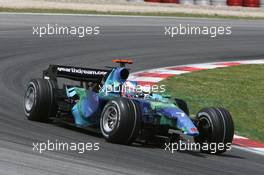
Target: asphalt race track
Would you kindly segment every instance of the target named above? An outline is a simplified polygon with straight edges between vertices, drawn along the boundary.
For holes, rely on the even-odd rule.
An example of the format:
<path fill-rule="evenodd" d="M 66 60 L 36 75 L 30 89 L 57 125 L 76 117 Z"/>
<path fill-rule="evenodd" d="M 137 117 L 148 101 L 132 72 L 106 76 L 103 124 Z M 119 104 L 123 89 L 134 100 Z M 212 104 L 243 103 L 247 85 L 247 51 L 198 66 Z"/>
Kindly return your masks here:
<path fill-rule="evenodd" d="M 128 146 L 106 143 L 102 137 L 97 135 L 52 124 L 48 124 L 29 121 L 24 117 L 22 105 L 25 84 L 30 78 L 41 76 L 42 71 L 50 64 L 64 64 L 95 67 L 102 67 L 106 65 L 112 65 L 111 60 L 115 58 L 123 58 L 132 57 L 135 63 L 130 67 L 135 71 L 151 68 L 192 63 L 264 58 L 264 21 L 221 20 L 169 18 L 108 17 L 102 16 L 63 16 L 7 14 L 0 14 L 0 174 L 6 175 L 23 174 L 31 175 L 40 174 L 165 174 L 199 174 L 203 175 L 208 174 L 222 175 L 227 174 L 264 174 L 264 157 L 234 148 L 230 152 L 217 156 L 188 151 L 171 153 L 162 149 L 137 145 Z M 100 25 L 101 35 L 83 38 L 60 36 L 40 38 L 32 34 L 32 26 L 49 24 L 72 25 Z M 206 36 L 188 36 L 172 38 L 164 37 L 164 25 L 176 25 L 181 23 L 196 25 L 232 25 L 232 36 L 224 36 L 213 38 Z M 32 142 L 48 142 L 46 140 L 72 142 L 100 142 L 100 151 L 89 151 L 82 154 L 72 151 L 45 152 L 41 154 L 33 151 Z"/>

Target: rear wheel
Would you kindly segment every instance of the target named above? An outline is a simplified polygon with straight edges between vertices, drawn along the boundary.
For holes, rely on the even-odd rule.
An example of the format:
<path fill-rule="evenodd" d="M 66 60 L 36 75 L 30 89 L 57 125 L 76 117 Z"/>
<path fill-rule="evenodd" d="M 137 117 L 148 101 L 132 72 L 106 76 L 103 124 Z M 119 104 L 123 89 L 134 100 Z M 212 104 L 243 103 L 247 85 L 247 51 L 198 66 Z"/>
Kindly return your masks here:
<path fill-rule="evenodd" d="M 50 117 L 55 116 L 57 112 L 57 105 L 55 101 L 54 93 L 53 92 L 53 88 L 55 87 L 55 83 L 50 80 L 42 79 L 32 79 L 28 84 L 26 90 L 24 98 L 24 110 L 26 117 L 30 120 L 45 122 L 49 121 Z"/>
<path fill-rule="evenodd" d="M 201 151 L 204 152 L 213 154 L 217 154 L 225 152 L 227 150 L 231 149 L 231 144 L 233 139 L 234 131 L 234 126 L 232 118 L 230 114 L 226 109 L 222 108 L 204 108 L 198 112 L 196 119 L 197 123 L 197 127 L 199 131 L 199 136 L 198 136 L 194 138 L 196 142 L 200 143 L 201 147 Z"/>
<path fill-rule="evenodd" d="M 139 107 L 137 103 L 129 99 L 123 98 L 115 98 L 117 99 L 110 100 L 106 105 L 103 110 L 100 121 L 100 128 L 103 135 L 107 141 L 112 142 L 124 144 L 128 144 L 133 142 L 136 138 L 137 137 L 140 130 L 141 120 L 141 112 Z"/>

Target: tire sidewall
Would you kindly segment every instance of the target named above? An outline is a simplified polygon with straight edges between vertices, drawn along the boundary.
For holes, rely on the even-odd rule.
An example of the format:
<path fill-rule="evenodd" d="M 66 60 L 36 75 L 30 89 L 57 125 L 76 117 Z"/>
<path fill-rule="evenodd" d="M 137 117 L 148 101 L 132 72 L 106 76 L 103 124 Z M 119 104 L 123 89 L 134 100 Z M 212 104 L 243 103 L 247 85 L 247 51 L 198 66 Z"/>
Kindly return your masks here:
<path fill-rule="evenodd" d="M 38 88 L 36 82 L 33 80 L 28 83 L 24 97 L 24 112 L 26 116 L 26 117 L 31 118 L 31 117 L 36 110 L 36 108 L 38 101 Z M 33 88 L 34 92 L 34 100 L 31 110 L 28 111 L 26 108 L 25 104 L 25 100 L 26 96 L 27 93 L 30 88 Z"/>
<path fill-rule="evenodd" d="M 141 112 L 139 107 L 133 100 L 125 98 L 116 98 L 114 99 L 109 101 L 104 108 L 101 115 L 100 122 L 100 128 L 103 135 L 107 141 L 118 143 L 126 144 L 130 144 L 135 140 L 139 133 L 141 124 Z M 103 121 L 105 116 L 105 112 L 107 111 L 110 106 L 114 106 L 116 109 L 118 113 L 117 122 L 114 128 L 109 132 L 105 131 L 104 127 L 103 126 Z"/>
<path fill-rule="evenodd" d="M 32 79 L 28 84 L 26 88 L 26 90 L 24 98 L 24 112 L 27 118 L 30 120 L 38 121 L 43 122 L 51 122 L 50 117 L 55 117 L 56 114 L 58 109 L 57 105 L 53 91 L 53 87 L 56 88 L 56 87 L 52 81 L 44 79 Z M 25 104 L 25 100 L 27 93 L 31 87 L 34 91 L 34 99 L 32 107 L 30 110 L 27 110 Z"/>
<path fill-rule="evenodd" d="M 104 137 L 108 139 L 109 138 L 116 133 L 118 129 L 120 126 L 120 119 L 121 111 L 119 105 L 116 101 L 112 100 L 111 101 L 107 103 L 102 112 L 102 115 L 100 119 L 100 128 L 102 133 Z M 105 131 L 103 124 L 103 119 L 105 118 L 103 118 L 105 115 L 105 113 L 110 106 L 111 108 L 111 106 L 115 107 L 118 113 L 117 118 L 117 122 L 114 129 L 113 130 L 109 132 Z"/>

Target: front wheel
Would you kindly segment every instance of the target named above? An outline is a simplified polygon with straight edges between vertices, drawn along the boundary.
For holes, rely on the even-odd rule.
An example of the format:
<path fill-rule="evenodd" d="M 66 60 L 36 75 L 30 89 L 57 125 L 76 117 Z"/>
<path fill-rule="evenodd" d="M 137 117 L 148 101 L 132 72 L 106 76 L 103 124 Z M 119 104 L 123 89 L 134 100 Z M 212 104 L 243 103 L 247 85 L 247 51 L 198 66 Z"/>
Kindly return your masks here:
<path fill-rule="evenodd" d="M 194 137 L 194 140 L 200 144 L 201 150 L 202 152 L 214 154 L 219 154 L 231 149 L 231 144 L 233 139 L 234 131 L 234 126 L 233 121 L 231 115 L 226 109 L 222 108 L 205 108 L 201 110 L 197 113 L 196 119 L 197 123 L 197 127 L 199 131 L 199 136 Z"/>

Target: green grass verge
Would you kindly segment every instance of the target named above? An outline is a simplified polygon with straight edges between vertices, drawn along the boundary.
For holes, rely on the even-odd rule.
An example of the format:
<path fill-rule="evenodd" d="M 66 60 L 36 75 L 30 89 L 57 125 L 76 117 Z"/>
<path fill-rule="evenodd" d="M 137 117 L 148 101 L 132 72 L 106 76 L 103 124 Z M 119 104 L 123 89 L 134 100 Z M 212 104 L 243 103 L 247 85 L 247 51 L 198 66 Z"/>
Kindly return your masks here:
<path fill-rule="evenodd" d="M 0 7 L 0 12 L 7 12 L 26 13 L 56 13 L 75 14 L 94 14 L 113 15 L 126 15 L 145 16 L 155 16 L 174 17 L 186 17 L 205 18 L 211 18 L 230 19 L 240 19 L 259 20 L 263 20 L 264 18 L 264 17 L 246 17 L 222 15 L 213 14 L 215 15 L 200 14 L 180 13 L 163 13 L 147 12 L 143 13 L 133 12 L 110 12 L 112 11 L 106 12 L 97 11 L 85 10 L 63 9 L 59 9 L 37 8 L 10 8 Z"/>
<path fill-rule="evenodd" d="M 195 115 L 202 107 L 219 106 L 227 108 L 231 113 L 233 117 L 237 134 L 248 137 L 255 140 L 264 141 L 264 65 L 242 65 L 233 67 L 221 68 L 210 70 L 200 71 L 173 77 L 160 82 L 160 84 L 165 84 L 167 92 L 170 93 L 174 97 L 182 98 L 188 102 L 191 114 Z"/>

